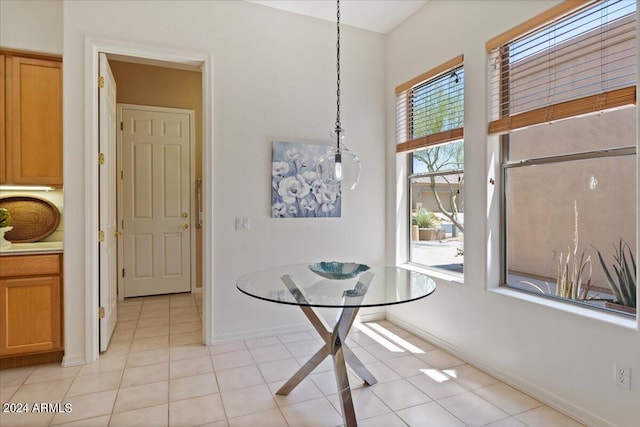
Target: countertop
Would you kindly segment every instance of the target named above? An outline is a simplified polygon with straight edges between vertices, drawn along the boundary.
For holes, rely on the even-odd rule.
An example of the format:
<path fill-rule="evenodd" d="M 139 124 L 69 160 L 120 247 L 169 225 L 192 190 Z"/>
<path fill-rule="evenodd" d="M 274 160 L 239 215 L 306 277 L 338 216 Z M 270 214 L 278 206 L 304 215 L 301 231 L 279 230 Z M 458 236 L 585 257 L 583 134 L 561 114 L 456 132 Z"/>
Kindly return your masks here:
<path fill-rule="evenodd" d="M 10 246 L 0 248 L 0 256 L 17 255 L 29 254 L 30 255 L 40 254 L 61 253 L 63 252 L 63 242 L 59 241 L 55 242 L 43 242 L 21 243 L 14 243 Z"/>

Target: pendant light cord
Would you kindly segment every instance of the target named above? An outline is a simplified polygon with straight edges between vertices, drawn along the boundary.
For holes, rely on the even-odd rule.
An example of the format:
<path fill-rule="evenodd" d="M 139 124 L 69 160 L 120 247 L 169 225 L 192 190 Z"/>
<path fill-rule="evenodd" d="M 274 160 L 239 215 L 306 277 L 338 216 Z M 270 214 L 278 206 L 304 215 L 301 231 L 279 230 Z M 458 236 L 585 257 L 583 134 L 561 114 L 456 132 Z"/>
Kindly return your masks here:
<path fill-rule="evenodd" d="M 337 0 L 337 36 L 336 49 L 337 55 L 336 59 L 337 85 L 337 100 L 336 104 L 337 108 L 336 115 L 336 120 L 335 124 L 338 140 L 339 140 L 341 130 L 340 113 L 340 61 L 340 0 Z"/>

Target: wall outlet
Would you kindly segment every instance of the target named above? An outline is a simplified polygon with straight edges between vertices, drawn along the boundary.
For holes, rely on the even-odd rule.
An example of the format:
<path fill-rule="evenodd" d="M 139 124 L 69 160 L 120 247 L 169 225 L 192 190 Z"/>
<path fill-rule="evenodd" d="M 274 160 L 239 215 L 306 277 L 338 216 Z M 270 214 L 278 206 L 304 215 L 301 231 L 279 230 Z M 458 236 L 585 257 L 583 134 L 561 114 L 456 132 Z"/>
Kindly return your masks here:
<path fill-rule="evenodd" d="M 614 368 L 614 384 L 615 384 L 623 388 L 630 389 L 631 377 L 631 368 L 622 366 L 615 363 Z"/>
<path fill-rule="evenodd" d="M 250 227 L 250 222 L 248 217 L 236 217 L 236 230 L 239 231 L 248 231 Z"/>

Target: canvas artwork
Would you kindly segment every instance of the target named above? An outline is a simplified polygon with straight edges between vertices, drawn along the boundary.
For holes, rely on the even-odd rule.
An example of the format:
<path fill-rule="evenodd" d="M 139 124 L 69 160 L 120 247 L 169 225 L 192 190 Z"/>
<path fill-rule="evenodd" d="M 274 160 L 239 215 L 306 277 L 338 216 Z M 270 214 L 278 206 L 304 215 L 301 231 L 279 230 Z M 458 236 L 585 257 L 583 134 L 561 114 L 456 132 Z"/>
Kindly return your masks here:
<path fill-rule="evenodd" d="M 326 217 L 341 217 L 341 193 L 339 183 L 321 179 L 319 160 L 331 147 L 327 145 L 306 144 L 287 142 L 273 142 L 272 169 L 272 217 L 277 218 Z"/>

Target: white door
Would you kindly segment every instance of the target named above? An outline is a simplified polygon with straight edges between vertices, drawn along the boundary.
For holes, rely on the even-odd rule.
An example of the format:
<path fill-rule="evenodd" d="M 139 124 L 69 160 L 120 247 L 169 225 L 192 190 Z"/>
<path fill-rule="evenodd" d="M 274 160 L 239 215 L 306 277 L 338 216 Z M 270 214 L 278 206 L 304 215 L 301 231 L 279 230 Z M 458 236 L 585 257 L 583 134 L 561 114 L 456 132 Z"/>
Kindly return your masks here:
<path fill-rule="evenodd" d="M 117 128 L 116 105 L 116 84 L 105 54 L 101 53 L 99 57 L 100 83 L 99 96 L 99 150 L 103 159 L 99 168 L 99 223 L 102 240 L 99 244 L 99 294 L 100 318 L 99 325 L 100 351 L 106 351 L 117 320 L 117 251 L 116 176 L 116 140 Z"/>
<path fill-rule="evenodd" d="M 191 290 L 191 229 L 190 170 L 191 116 L 188 111 L 129 105 L 121 107 L 123 180 L 123 284 L 125 297 L 185 292 Z"/>

